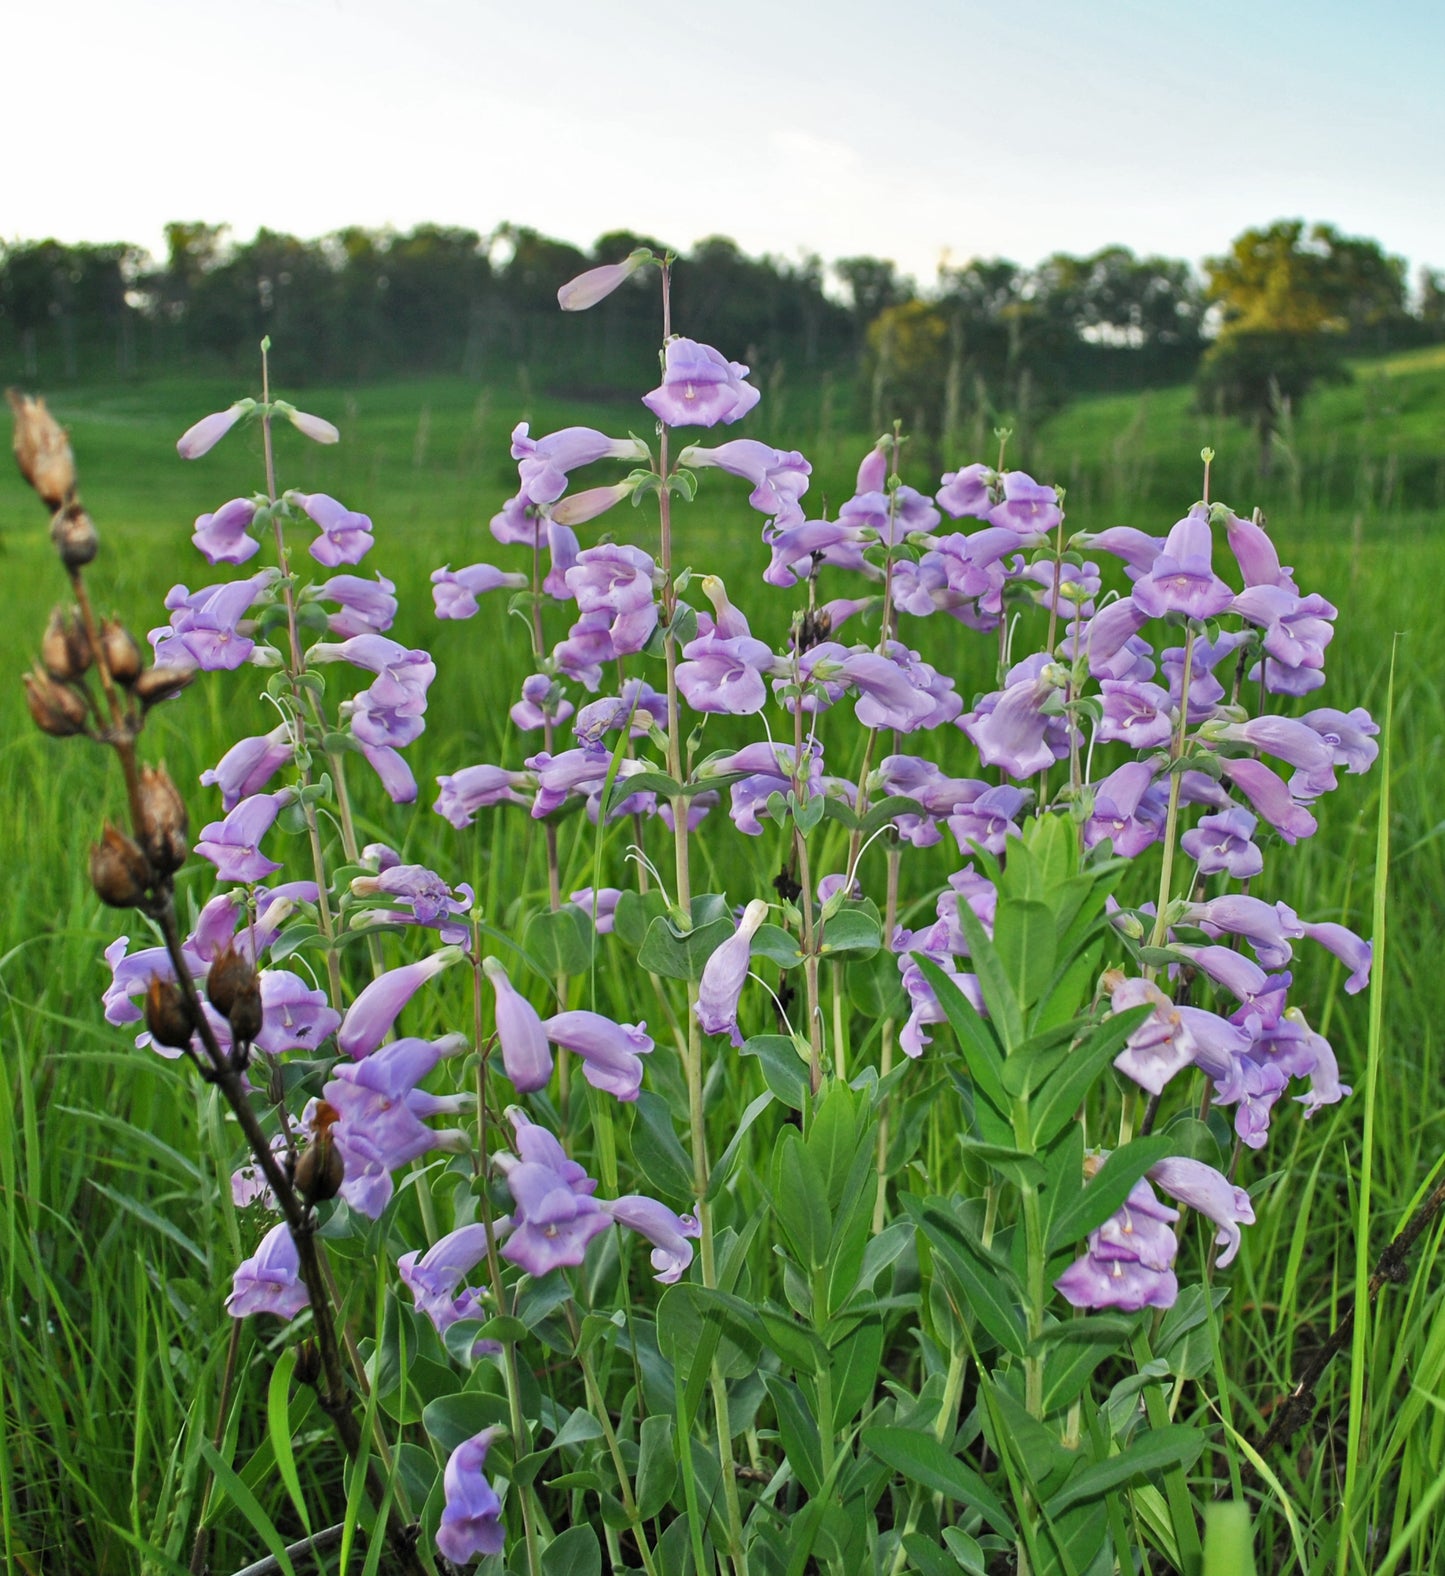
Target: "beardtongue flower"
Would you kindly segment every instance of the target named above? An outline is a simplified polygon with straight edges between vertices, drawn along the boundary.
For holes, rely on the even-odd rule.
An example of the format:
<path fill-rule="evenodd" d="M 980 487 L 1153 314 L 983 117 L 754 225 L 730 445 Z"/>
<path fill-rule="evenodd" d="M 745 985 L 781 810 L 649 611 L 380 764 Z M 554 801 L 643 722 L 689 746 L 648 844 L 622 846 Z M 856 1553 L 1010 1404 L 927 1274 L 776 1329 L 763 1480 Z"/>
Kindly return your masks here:
<path fill-rule="evenodd" d="M 678 466 L 691 469 L 715 467 L 752 482 L 754 489 L 749 499 L 751 507 L 772 518 L 778 528 L 801 524 L 804 518 L 800 499 L 808 488 L 812 465 L 798 451 L 782 451 L 755 440 L 738 439 L 710 448 L 696 445 L 688 446 L 678 456 Z"/>
<path fill-rule="evenodd" d="M 646 445 L 635 439 L 614 439 L 594 429 L 580 426 L 565 428 L 536 440 L 529 436 L 529 423 L 522 422 L 513 430 L 511 454 L 519 463 L 520 497 L 526 503 L 539 506 L 554 503 L 566 490 L 571 470 L 605 458 L 627 459 L 640 461 L 649 459 Z"/>
<path fill-rule="evenodd" d="M 223 820 L 205 825 L 195 845 L 195 852 L 215 864 L 221 880 L 247 883 L 259 881 L 280 868 L 281 864 L 260 853 L 258 844 L 271 828 L 280 812 L 295 796 L 292 790 L 284 789 L 274 794 L 255 794 L 237 804 Z"/>
<path fill-rule="evenodd" d="M 1053 1285 L 1075 1308 L 1113 1308 L 1135 1313 L 1145 1307 L 1168 1308 L 1177 1300 L 1178 1282 L 1172 1268 L 1177 1251 L 1177 1240 L 1171 1228 L 1179 1213 L 1158 1201 L 1146 1180 L 1133 1185 L 1125 1204 L 1088 1237 L 1086 1255 L 1073 1263 Z"/>
<path fill-rule="evenodd" d="M 316 600 L 333 602 L 339 605 L 339 611 L 329 616 L 327 622 L 329 632 L 343 639 L 362 634 L 383 633 L 391 627 L 398 609 L 394 583 L 377 573 L 374 581 L 348 574 L 335 575 L 315 588 Z"/>
<path fill-rule="evenodd" d="M 440 790 L 433 809 L 460 831 L 470 825 L 477 811 L 503 803 L 527 805 L 535 788 L 535 775 L 529 772 L 511 771 L 493 765 L 479 764 L 436 779 Z"/>
<path fill-rule="evenodd" d="M 1201 877 L 1224 872 L 1237 880 L 1247 880 L 1262 872 L 1264 855 L 1252 839 L 1257 822 L 1255 816 L 1241 808 L 1235 807 L 1217 814 L 1202 817 L 1195 828 L 1185 833 L 1181 839 L 1181 848 L 1197 865 Z"/>
<path fill-rule="evenodd" d="M 742 988 L 748 976 L 751 942 L 767 915 L 769 905 L 759 898 L 748 902 L 734 935 L 725 940 L 708 958 L 699 982 L 695 1013 L 704 1033 L 711 1034 L 728 1033 L 734 1046 L 742 1046 L 742 1038 L 738 1030 L 737 1013 Z"/>
<path fill-rule="evenodd" d="M 685 660 L 676 671 L 677 686 L 694 711 L 743 715 L 760 711 L 768 698 L 763 675 L 773 668 L 773 652 L 764 642 L 750 637 L 725 638 L 714 634 L 694 639 L 683 648 Z"/>
<path fill-rule="evenodd" d="M 503 1152 L 494 1157 L 516 1205 L 508 1221 L 509 1233 L 501 1254 L 537 1279 L 557 1268 L 581 1265 L 589 1242 L 611 1224 L 611 1217 L 591 1194 L 597 1185 L 575 1163 L 568 1161 L 555 1140 L 548 1146 L 534 1138 L 520 1159 Z M 534 1125 L 524 1130 L 533 1133 Z"/>
<path fill-rule="evenodd" d="M 247 534 L 256 512 L 254 500 L 236 497 L 212 513 L 203 514 L 196 519 L 192 542 L 211 564 L 226 563 L 238 565 L 250 559 L 260 548 L 259 542 Z"/>
<path fill-rule="evenodd" d="M 1199 503 L 1172 528 L 1150 570 L 1135 582 L 1131 596 L 1136 605 L 1151 617 L 1160 617 L 1176 611 L 1194 619 L 1208 619 L 1226 610 L 1234 600 L 1233 590 L 1212 570 L 1212 541 L 1208 508 Z"/>
<path fill-rule="evenodd" d="M 462 620 L 474 616 L 479 608 L 477 597 L 490 591 L 505 588 L 516 590 L 526 589 L 527 579 L 524 574 L 504 572 L 489 564 L 478 563 L 453 572 L 446 565 L 431 573 L 436 618 L 446 620 Z"/>
<path fill-rule="evenodd" d="M 499 960 L 490 956 L 483 960 L 483 968 L 492 984 L 495 995 L 495 1018 L 505 1074 L 519 1093 L 529 1093 L 545 1087 L 552 1074 L 553 1056 L 539 1013 L 516 991 Z"/>
<path fill-rule="evenodd" d="M 992 525 L 1004 527 L 1022 536 L 1032 536 L 1053 531 L 1063 518 L 1054 486 L 1038 483 L 1024 472 L 1006 472 L 1000 478 L 1003 495 L 1002 501 L 990 510 L 987 517 Z"/>
<path fill-rule="evenodd" d="M 445 1557 L 458 1565 L 466 1565 L 476 1556 L 502 1554 L 504 1545 L 500 1500 L 483 1474 L 485 1458 L 496 1428 L 488 1428 L 457 1446 L 448 1459 L 443 1475 L 444 1503 L 435 1538 L 437 1548 Z"/>
<path fill-rule="evenodd" d="M 340 434 L 334 424 L 314 414 L 298 410 L 284 403 L 281 407 L 283 413 L 293 426 L 305 436 L 315 442 L 325 445 L 331 445 L 339 442 Z"/>
<path fill-rule="evenodd" d="M 996 474 L 984 464 L 976 463 L 955 472 L 945 473 L 940 480 L 942 484 L 935 494 L 935 502 L 952 517 L 988 518 L 994 504 L 990 489 Z"/>
<path fill-rule="evenodd" d="M 424 1253 L 410 1250 L 396 1261 L 400 1277 L 411 1292 L 417 1309 L 426 1314 L 440 1334 L 461 1319 L 475 1316 L 480 1311 L 483 1293 L 471 1288 L 459 1293 L 460 1284 L 474 1268 L 486 1258 L 488 1247 L 486 1226 L 476 1222 L 448 1233 Z"/>
<path fill-rule="evenodd" d="M 622 285 L 638 269 L 655 258 L 650 248 L 636 248 L 626 259 L 619 263 L 602 265 L 585 271 L 562 285 L 558 291 L 558 303 L 563 311 L 579 311 L 587 309 L 604 299 Z"/>
<path fill-rule="evenodd" d="M 370 1056 L 383 1042 L 402 1010 L 423 984 L 465 955 L 460 947 L 446 946 L 421 961 L 387 971 L 365 987 L 348 1009 L 337 1036 L 338 1047 L 342 1054 L 357 1061 Z"/>
<path fill-rule="evenodd" d="M 330 1132 L 345 1165 L 341 1194 L 351 1206 L 372 1219 L 379 1218 L 393 1194 L 391 1172 L 437 1147 L 462 1149 L 468 1140 L 461 1130 L 441 1131 L 426 1127 L 423 1117 L 464 1109 L 472 1097 L 466 1095 L 443 1097 L 425 1095 L 415 1087 L 443 1057 L 464 1048 L 465 1042 L 459 1035 L 432 1042 L 411 1038 L 397 1039 L 359 1062 L 339 1063 L 323 1091 L 324 1100 L 339 1114 Z"/>
<path fill-rule="evenodd" d="M 200 775 L 202 785 L 220 787 L 223 809 L 229 813 L 244 798 L 260 792 L 280 768 L 292 761 L 294 750 L 290 723 L 281 723 L 267 735 L 242 739 L 225 754 L 217 765 Z"/>
<path fill-rule="evenodd" d="M 286 494 L 287 500 L 298 505 L 319 529 L 322 534 L 309 545 L 308 550 L 313 559 L 327 568 L 337 568 L 344 564 L 360 562 L 372 545 L 372 522 L 368 516 L 348 509 L 334 498 L 324 493 L 307 494 L 293 491 Z"/>
<path fill-rule="evenodd" d="M 658 1201 L 642 1195 L 627 1195 L 611 1201 L 600 1201 L 601 1207 L 619 1223 L 637 1232 L 654 1245 L 651 1259 L 657 1282 L 668 1285 L 676 1283 L 692 1262 L 693 1252 L 690 1240 L 700 1236 L 700 1224 L 693 1215 L 680 1216 Z"/>
<path fill-rule="evenodd" d="M 341 1022 L 341 1014 L 329 1006 L 324 990 L 311 988 L 298 976 L 286 970 L 265 969 L 259 975 L 262 1012 L 262 1027 L 255 1037 L 255 1046 L 273 1056 L 294 1049 L 315 1049 L 335 1031 Z"/>
<path fill-rule="evenodd" d="M 1202 1162 L 1183 1157 L 1170 1157 L 1149 1168 L 1147 1177 L 1176 1201 L 1200 1212 L 1219 1227 L 1216 1244 L 1224 1249 L 1217 1261 L 1218 1268 L 1227 1267 L 1234 1259 L 1241 1242 L 1240 1224 L 1254 1224 L 1255 1216 L 1248 1193 L 1232 1184 L 1218 1171 Z"/>
<path fill-rule="evenodd" d="M 711 427 L 720 421 L 729 424 L 746 415 L 759 401 L 759 391 L 743 381 L 749 370 L 747 366 L 729 361 L 711 347 L 686 338 L 674 338 L 666 344 L 662 385 L 643 397 L 643 403 L 666 427 L 693 426 Z"/>
<path fill-rule="evenodd" d="M 226 410 L 208 415 L 190 427 L 177 442 L 177 450 L 182 459 L 196 459 L 208 452 L 222 439 L 241 418 L 255 409 L 255 402 L 249 399 L 235 403 Z"/>
<path fill-rule="evenodd" d="M 227 1310 L 234 1319 L 265 1312 L 289 1321 L 309 1305 L 308 1291 L 300 1278 L 297 1251 L 287 1226 L 283 1221 L 271 1229 L 262 1240 L 254 1254 L 239 1265 L 234 1273 L 232 1290 L 226 1301 Z"/>
<path fill-rule="evenodd" d="M 587 1082 L 623 1101 L 635 1101 L 640 1090 L 642 1075 L 641 1057 L 653 1050 L 653 1041 L 645 1032 L 645 1024 L 619 1024 L 597 1013 L 584 1010 L 569 1010 L 540 1021 L 540 1027 L 547 1040 L 580 1056 Z"/>
<path fill-rule="evenodd" d="M 254 650 L 254 641 L 238 632 L 238 624 L 253 604 L 278 578 L 275 569 L 266 569 L 247 579 L 225 582 L 190 592 L 185 585 L 173 586 L 164 603 L 171 615 L 171 624 L 150 631 L 148 637 L 154 649 L 157 664 L 199 667 L 205 671 L 234 670 L 244 663 Z"/>

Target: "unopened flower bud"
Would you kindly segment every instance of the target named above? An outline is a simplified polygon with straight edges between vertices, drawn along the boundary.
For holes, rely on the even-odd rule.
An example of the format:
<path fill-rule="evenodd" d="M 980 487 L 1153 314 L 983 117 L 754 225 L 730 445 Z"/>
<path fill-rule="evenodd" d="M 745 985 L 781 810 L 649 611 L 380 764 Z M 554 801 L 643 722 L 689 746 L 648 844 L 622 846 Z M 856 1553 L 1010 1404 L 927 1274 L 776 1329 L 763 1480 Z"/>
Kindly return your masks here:
<path fill-rule="evenodd" d="M 99 544 L 95 526 L 84 506 L 77 500 L 66 504 L 54 515 L 51 526 L 52 539 L 63 563 L 68 570 L 78 568 L 92 561 L 97 555 Z"/>
<path fill-rule="evenodd" d="M 102 622 L 100 633 L 101 650 L 106 667 L 116 681 L 128 687 L 136 682 L 142 671 L 141 652 L 135 639 L 118 619 L 110 618 Z"/>
<path fill-rule="evenodd" d="M 27 705 L 33 720 L 42 731 L 53 736 L 64 737 L 85 731 L 88 713 L 83 697 L 70 686 L 56 682 L 37 665 L 30 674 L 24 676 Z"/>
<path fill-rule="evenodd" d="M 147 1027 L 156 1043 L 175 1049 L 185 1049 L 190 1045 L 195 1029 L 195 1022 L 189 1005 L 179 985 L 153 974 L 146 994 L 145 1013 Z"/>
<path fill-rule="evenodd" d="M 66 432 L 48 411 L 44 402 L 10 389 L 7 395 L 14 414 L 13 448 L 21 473 L 52 511 L 59 509 L 73 491 L 76 484 L 74 460 Z"/>
<path fill-rule="evenodd" d="M 146 707 L 179 694 L 191 681 L 195 673 L 195 668 L 176 665 L 157 665 L 140 674 L 134 682 L 133 689 L 135 695 Z"/>
<path fill-rule="evenodd" d="M 66 611 L 57 606 L 52 612 L 41 642 L 41 661 L 52 678 L 65 683 L 78 678 L 91 666 L 92 656 L 89 640 L 77 610 Z"/>
<path fill-rule="evenodd" d="M 184 803 L 165 769 L 146 766 L 141 771 L 138 800 L 139 823 L 137 829 L 141 845 L 151 865 L 158 874 L 168 875 L 180 868 L 189 853 L 188 818 Z"/>
<path fill-rule="evenodd" d="M 120 908 L 137 906 L 143 901 L 152 879 L 149 865 L 139 845 L 108 822 L 100 842 L 92 846 L 90 854 L 90 874 L 93 888 L 105 904 Z"/>
<path fill-rule="evenodd" d="M 207 998 L 216 1011 L 228 1020 L 234 1040 L 245 1043 L 253 1042 L 262 1025 L 262 1011 L 259 980 L 256 970 L 249 960 L 229 946 L 217 954 L 208 973 L 206 985 Z"/>

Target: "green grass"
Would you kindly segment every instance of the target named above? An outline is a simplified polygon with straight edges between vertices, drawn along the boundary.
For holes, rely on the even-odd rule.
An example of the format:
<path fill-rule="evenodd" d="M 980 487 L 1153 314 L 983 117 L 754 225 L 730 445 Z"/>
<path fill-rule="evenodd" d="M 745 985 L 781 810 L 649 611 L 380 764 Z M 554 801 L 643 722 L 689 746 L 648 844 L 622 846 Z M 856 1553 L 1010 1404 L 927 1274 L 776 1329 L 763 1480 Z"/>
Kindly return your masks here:
<path fill-rule="evenodd" d="M 100 909 L 83 876 L 87 844 L 120 803 L 119 783 L 89 744 L 40 737 L 12 679 L 0 688 L 0 1226 L 0 1554 L 14 1571 L 184 1569 L 224 1354 L 218 1309 L 241 1245 L 213 1097 L 100 1019 L 101 949 L 140 921 Z M 1192 413 L 1187 390 L 1077 403 L 1032 437 L 1014 462 L 1067 486 L 1074 525 L 1167 527 L 1199 492 L 1199 447 L 1216 448 L 1215 495 L 1265 509 L 1286 561 L 1341 608 L 1326 700 L 1383 712 L 1393 639 L 1397 644 L 1389 818 L 1390 965 L 1382 981 L 1367 1263 L 1404 1220 L 1445 1150 L 1439 1029 L 1445 1010 L 1438 938 L 1445 881 L 1445 666 L 1432 636 L 1445 559 L 1437 507 L 1445 496 L 1445 353 L 1437 349 L 1361 366 L 1352 385 L 1321 392 L 1284 434 L 1268 479 L 1243 429 Z M 304 404 L 340 423 L 343 445 L 325 451 L 281 433 L 281 485 L 331 492 L 374 517 L 378 544 L 366 566 L 393 577 L 403 604 L 396 637 L 432 649 L 439 668 L 426 734 L 409 753 L 427 804 L 430 779 L 465 763 L 519 759 L 504 708 L 528 667 L 523 629 L 509 630 L 495 604 L 474 624 L 438 626 L 430 616 L 429 570 L 493 555 L 487 520 L 515 485 L 506 436 L 521 416 L 538 432 L 574 422 L 646 431 L 636 406 L 575 407 L 509 387 L 439 380 L 348 390 L 309 389 Z M 1355 1277 L 1362 1100 L 1302 1121 L 1282 1110 L 1270 1148 L 1245 1162 L 1259 1222 L 1246 1236 L 1219 1334 L 1235 1427 L 1255 1439 L 1300 1362 L 1337 1320 Z M 190 466 L 175 458 L 174 439 L 191 420 L 245 392 L 194 380 L 72 391 L 59 400 L 104 545 L 91 585 L 140 633 L 162 621 L 165 588 L 216 579 L 188 543 L 193 516 L 257 485 L 258 441 L 247 433 Z M 1361 1339 L 1351 1570 L 1391 1553 L 1398 1571 L 1445 1569 L 1437 1464 L 1445 1453 L 1445 1340 L 1439 1226 L 1421 1241 L 1409 1284 L 1386 1290 Z M 1344 1492 L 1348 1362 L 1326 1377 L 1316 1422 L 1270 1464 L 1289 1508 L 1266 1502 L 1255 1527 L 1261 1570 L 1291 1569 L 1297 1540 L 1311 1571 L 1335 1567 Z M 406 857 L 467 873 L 500 927 L 545 891 L 542 840 L 524 816 L 459 837 L 433 816 L 396 814 L 367 783 L 360 790 L 364 837 L 406 838 Z M 1278 862 L 1283 896 L 1306 917 L 1370 927 L 1380 780 L 1350 778 L 1324 808 L 1325 834 Z M 8 467 L 0 467 L 0 571 L 11 597 L 0 632 L 0 672 L 19 675 L 62 585 L 38 507 Z M 159 710 L 144 742 L 185 787 L 237 736 L 271 726 L 256 673 L 205 677 L 182 702 Z M 721 571 L 745 606 L 760 565 L 757 523 L 732 482 L 708 476 L 703 501 L 683 515 L 681 559 Z M 245 1331 L 232 1458 L 287 1536 L 298 1534 L 264 1444 L 269 1332 Z M 1336 1047 L 1345 1081 L 1363 1087 L 1371 1040 L 1363 1003 L 1343 996 L 1341 969 L 1315 949 L 1301 958 L 1296 994 Z M 842 501 L 867 442 L 787 390 L 802 430 L 763 410 L 749 432 L 812 454 L 818 495 Z M 233 1508 L 219 1518 L 212 1568 L 232 1569 L 259 1555 L 261 1542 Z M 333 1508 L 341 1498 L 330 1442 L 312 1419 L 302 1475 Z M 590 879 L 592 836 L 568 822 L 562 847 L 575 886 Z M 744 1099 L 719 1067 L 710 1109 L 718 1134 L 730 1130 Z M 761 843 L 705 885 L 768 881 Z M 948 663 L 960 638 L 935 619 L 917 635 L 925 656 Z M 437 1020 L 465 1013 L 458 981 L 437 996 Z M 599 1005 L 625 998 L 619 977 L 598 976 Z M 907 864 L 911 891 L 926 893 L 928 861 Z M 214 801 L 193 790 L 192 818 L 209 819 Z M 1176 1403 L 1189 1416 L 1201 1393 L 1184 1383 Z M 649 1076 L 675 1076 L 661 1053 Z"/>

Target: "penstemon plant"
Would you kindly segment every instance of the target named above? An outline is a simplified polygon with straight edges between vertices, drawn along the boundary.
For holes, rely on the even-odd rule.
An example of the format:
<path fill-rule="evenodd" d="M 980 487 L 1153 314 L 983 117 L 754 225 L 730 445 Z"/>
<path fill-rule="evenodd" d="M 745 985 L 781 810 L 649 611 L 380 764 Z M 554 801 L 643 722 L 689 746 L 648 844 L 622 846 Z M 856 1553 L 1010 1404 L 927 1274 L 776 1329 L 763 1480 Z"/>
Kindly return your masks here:
<path fill-rule="evenodd" d="M 352 1464 L 343 1541 L 359 1520 L 396 1569 L 468 1564 L 544 1575 L 673 1571 L 1084 1572 L 1199 1567 L 1207 1447 L 1241 1480 L 1231 1441 L 1174 1418 L 1183 1385 L 1213 1386 L 1217 1324 L 1250 1206 L 1250 1169 L 1291 1086 L 1304 1117 L 1346 1095 L 1330 1047 L 1288 995 L 1295 945 L 1322 944 L 1366 986 L 1369 943 L 1258 893 L 1268 857 L 1316 831 L 1315 801 L 1378 755 L 1370 716 L 1314 704 L 1336 610 L 1283 568 L 1260 521 L 1205 496 L 1166 534 L 1073 531 L 1060 492 L 997 460 L 946 473 L 931 497 L 906 482 L 902 431 L 878 439 L 834 518 L 807 516 L 808 461 L 753 439 L 678 443 L 676 431 L 733 424 L 759 403 L 745 366 L 672 331 L 669 260 L 642 250 L 563 286 L 560 306 L 584 311 L 644 269 L 661 281 L 663 345 L 651 440 L 578 428 L 512 435 L 520 488 L 490 522 L 516 567 L 480 563 L 432 574 L 437 617 L 466 620 L 496 591 L 525 628 L 531 667 L 509 721 L 539 744 L 513 763 L 465 764 L 438 778 L 440 817 L 523 843 L 536 822 L 544 877 L 500 902 L 358 834 L 348 767 L 368 766 L 394 805 L 417 798 L 405 752 L 421 736 L 434 663 L 387 634 L 399 612 L 391 582 L 350 573 L 374 543 L 371 521 L 326 495 L 278 491 L 272 437 L 278 418 L 325 444 L 337 431 L 271 395 L 245 399 L 187 431 L 179 452 L 196 460 L 242 420 L 261 424 L 265 487 L 198 519 L 194 543 L 213 566 L 273 560 L 252 576 L 170 593 L 149 671 L 124 633 L 92 619 L 81 572 L 94 551 L 62 434 L 38 404 L 17 406 L 17 455 L 54 515 L 79 611 L 55 615 L 30 690 L 32 714 L 49 733 L 89 733 L 116 748 L 129 789 L 132 833 L 109 828 L 91 863 L 99 896 L 147 916 L 156 945 L 112 945 L 105 1015 L 217 1086 L 248 1155 L 229 1184 L 258 1241 L 226 1298 L 238 1347 L 243 1320 L 280 1321 L 280 1403 L 291 1375 L 313 1386 Z M 205 669 L 266 668 L 277 727 L 237 743 L 202 780 L 222 801 L 194 846 L 221 886 L 183 935 L 173 888 L 189 844 L 181 796 L 135 756 L 145 708 Z M 762 639 L 719 577 L 687 565 L 680 524 L 710 470 L 748 483 L 785 636 Z M 647 523 L 634 541 L 578 535 L 627 501 Z M 951 674 L 966 630 L 993 678 L 971 698 Z M 626 473 L 574 491 L 573 473 L 607 463 Z M 333 575 L 308 583 L 293 532 L 306 526 L 309 558 Z M 399 1031 L 404 1014 L 451 1028 L 430 1038 Z M 1197 1253 L 1180 1257 L 1188 1217 L 1202 1217 Z M 289 830 L 301 868 L 274 857 Z M 366 681 L 339 702 L 337 671 Z"/>

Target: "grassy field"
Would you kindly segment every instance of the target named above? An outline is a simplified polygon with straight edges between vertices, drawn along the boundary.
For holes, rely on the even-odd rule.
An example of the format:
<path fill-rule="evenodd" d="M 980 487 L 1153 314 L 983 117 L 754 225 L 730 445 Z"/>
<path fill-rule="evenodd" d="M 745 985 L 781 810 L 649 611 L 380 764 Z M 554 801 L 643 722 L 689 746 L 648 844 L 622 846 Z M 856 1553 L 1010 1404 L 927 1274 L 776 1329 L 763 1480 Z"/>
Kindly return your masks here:
<path fill-rule="evenodd" d="M 220 1119 L 207 1093 L 101 1021 L 102 949 L 126 923 L 96 902 L 84 876 L 86 848 L 121 793 L 91 746 L 37 734 L 14 676 L 0 690 L 0 1062 L 0 1398 L 0 1556 L 16 1571 L 184 1569 L 224 1344 L 216 1345 L 217 1305 L 242 1246 L 214 1148 Z M 1395 725 L 1390 776 L 1389 959 L 1383 974 L 1383 1055 L 1371 1150 L 1365 1153 L 1362 1100 L 1324 1111 L 1310 1125 L 1282 1116 L 1282 1136 L 1248 1176 L 1259 1224 L 1246 1234 L 1222 1331 L 1231 1415 L 1212 1423 L 1257 1438 L 1267 1409 L 1338 1317 L 1354 1279 L 1361 1167 L 1371 1166 L 1370 1253 L 1378 1253 L 1435 1178 L 1445 1151 L 1445 1091 L 1438 1026 L 1445 1021 L 1445 977 L 1436 950 L 1444 900 L 1445 662 L 1430 633 L 1445 572 L 1445 351 L 1362 365 L 1352 385 L 1322 392 L 1283 432 L 1266 479 L 1246 430 L 1192 413 L 1187 390 L 1078 403 L 1030 436 L 1010 462 L 1067 486 L 1073 525 L 1131 524 L 1162 532 L 1197 496 L 1201 444 L 1217 449 L 1215 492 L 1244 512 L 1258 502 L 1304 590 L 1319 589 L 1341 608 L 1327 700 L 1382 715 L 1393 660 Z M 516 484 L 506 433 L 523 416 L 537 433 L 575 422 L 647 432 L 636 406 L 582 407 L 534 397 L 523 383 L 484 388 L 453 380 L 308 392 L 305 405 L 340 424 L 342 445 L 325 451 L 282 433 L 281 485 L 330 492 L 374 518 L 377 545 L 365 566 L 394 578 L 403 607 L 394 636 L 433 651 L 439 670 L 425 735 L 409 753 L 427 805 L 431 779 L 466 763 L 520 759 L 504 712 L 528 666 L 523 631 L 499 629 L 492 608 L 475 624 L 439 625 L 431 617 L 429 570 L 496 556 L 486 521 Z M 249 432 L 195 465 L 177 460 L 173 442 L 185 425 L 247 391 L 178 380 L 57 394 L 104 547 L 91 583 L 139 634 L 162 621 L 166 588 L 216 579 L 188 542 L 193 516 L 257 486 L 259 439 Z M 1445 1460 L 1445 1333 L 1438 1225 L 1420 1244 L 1406 1284 L 1388 1288 L 1363 1334 L 1363 1443 L 1349 1533 L 1366 1569 L 1423 1572 L 1445 1568 L 1439 1461 Z M 1333 1570 L 1341 1524 L 1348 1361 L 1326 1376 L 1319 1415 L 1290 1453 L 1271 1461 L 1259 1527 L 1262 1569 Z M 1348 780 L 1326 805 L 1325 834 L 1294 852 L 1281 896 L 1308 918 L 1370 928 L 1381 773 Z M 489 831 L 459 837 L 432 815 L 402 816 L 366 784 L 360 792 L 365 837 L 405 838 L 408 857 L 465 874 L 504 911 L 541 887 L 538 840 L 513 849 Z M 0 671 L 19 676 L 63 587 L 38 507 L 8 466 L 0 467 L 0 578 L 10 594 L 0 633 Z M 145 742 L 185 787 L 237 737 L 272 725 L 254 671 L 206 677 L 178 707 L 162 708 Z M 762 565 L 756 517 L 736 485 L 713 476 L 682 524 L 680 559 L 722 574 L 745 606 Z M 748 434 L 810 453 L 816 498 L 844 499 L 870 435 L 846 433 L 797 394 L 790 428 L 764 403 Z M 1295 976 L 1349 1083 L 1364 1083 L 1368 1004 L 1341 995 L 1341 970 L 1316 950 Z M 245 1332 L 238 1464 L 279 1523 L 287 1516 L 266 1455 L 264 1338 Z M 214 1569 L 239 1567 L 259 1546 L 238 1512 L 217 1536 Z M 940 666 L 951 657 L 947 632 L 929 628 L 918 640 Z M 194 790 L 192 823 L 210 818 L 215 801 Z M 1179 1385 L 1180 1416 L 1200 1406 L 1193 1386 Z M 721 1132 L 737 1113 L 726 1098 L 714 1113 Z"/>

